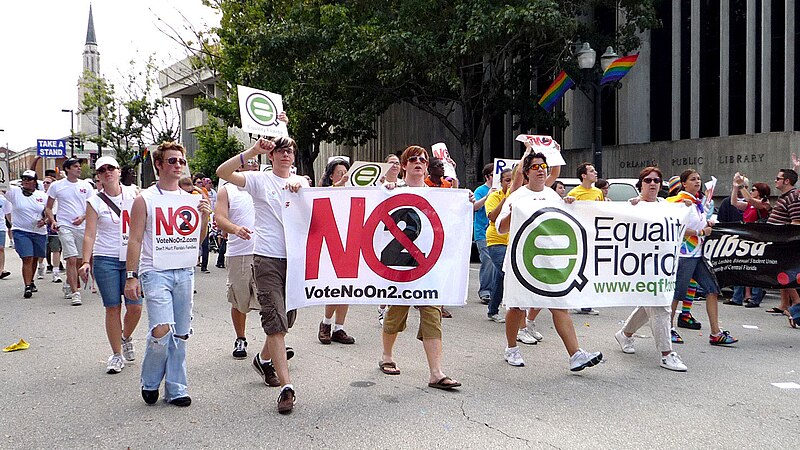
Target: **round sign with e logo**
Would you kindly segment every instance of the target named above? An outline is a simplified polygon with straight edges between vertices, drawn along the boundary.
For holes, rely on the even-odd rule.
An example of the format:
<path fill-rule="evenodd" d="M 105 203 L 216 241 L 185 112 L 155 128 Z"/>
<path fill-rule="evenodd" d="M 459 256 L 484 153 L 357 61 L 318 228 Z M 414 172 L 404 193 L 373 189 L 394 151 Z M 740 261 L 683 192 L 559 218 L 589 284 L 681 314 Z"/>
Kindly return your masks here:
<path fill-rule="evenodd" d="M 581 291 L 588 281 L 583 273 L 586 265 L 586 231 L 574 217 L 560 209 L 548 207 L 537 211 L 521 225 L 511 245 L 510 263 L 515 276 L 520 283 L 533 293 L 548 297 L 561 297 L 576 288 Z"/>

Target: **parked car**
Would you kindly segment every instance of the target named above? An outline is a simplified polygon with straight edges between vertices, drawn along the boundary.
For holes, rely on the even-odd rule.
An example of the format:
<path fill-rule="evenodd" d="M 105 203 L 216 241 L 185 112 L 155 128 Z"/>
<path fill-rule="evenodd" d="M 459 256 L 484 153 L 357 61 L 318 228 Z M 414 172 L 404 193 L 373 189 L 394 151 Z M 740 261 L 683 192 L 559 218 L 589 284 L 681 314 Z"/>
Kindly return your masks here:
<path fill-rule="evenodd" d="M 634 178 L 616 178 L 614 179 L 608 179 L 609 185 L 609 190 L 608 197 L 613 201 L 626 201 L 633 197 L 639 196 L 639 192 L 636 186 L 638 179 Z M 576 178 L 559 178 L 558 180 L 564 183 L 567 192 L 580 184 L 580 181 Z"/>

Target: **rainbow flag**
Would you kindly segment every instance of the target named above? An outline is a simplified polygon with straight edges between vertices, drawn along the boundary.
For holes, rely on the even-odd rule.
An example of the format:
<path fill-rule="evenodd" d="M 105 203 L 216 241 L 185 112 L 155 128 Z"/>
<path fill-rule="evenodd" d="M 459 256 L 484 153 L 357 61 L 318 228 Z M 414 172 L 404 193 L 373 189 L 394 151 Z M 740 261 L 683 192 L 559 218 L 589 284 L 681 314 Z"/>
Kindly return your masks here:
<path fill-rule="evenodd" d="M 622 57 L 614 60 L 604 72 L 600 84 L 603 85 L 619 80 L 625 76 L 630 71 L 637 61 L 639 54 Z"/>
<path fill-rule="evenodd" d="M 539 105 L 548 112 L 552 111 L 555 104 L 566 92 L 570 88 L 575 85 L 574 81 L 562 70 L 551 85 L 544 93 L 538 102 Z"/>

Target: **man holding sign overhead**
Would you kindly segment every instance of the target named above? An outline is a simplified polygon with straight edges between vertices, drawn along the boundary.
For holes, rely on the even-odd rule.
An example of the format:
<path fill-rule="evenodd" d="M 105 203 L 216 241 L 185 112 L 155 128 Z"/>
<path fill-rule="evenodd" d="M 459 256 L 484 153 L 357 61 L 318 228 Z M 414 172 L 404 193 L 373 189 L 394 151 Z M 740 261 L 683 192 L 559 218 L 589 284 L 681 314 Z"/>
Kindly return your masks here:
<path fill-rule="evenodd" d="M 178 184 L 187 163 L 183 146 L 174 142 L 164 142 L 152 154 L 159 181 L 136 197 L 132 208 L 126 267 L 125 297 L 135 299 L 145 295 L 149 324 L 149 330 L 141 373 L 142 397 L 147 404 L 153 404 L 158 400 L 160 383 L 164 380 L 164 397 L 168 403 L 183 407 L 191 405 L 191 399 L 187 393 L 186 344 L 191 332 L 194 280 L 194 268 L 200 243 L 205 237 L 211 207 L 208 199 L 191 195 L 180 189 Z"/>

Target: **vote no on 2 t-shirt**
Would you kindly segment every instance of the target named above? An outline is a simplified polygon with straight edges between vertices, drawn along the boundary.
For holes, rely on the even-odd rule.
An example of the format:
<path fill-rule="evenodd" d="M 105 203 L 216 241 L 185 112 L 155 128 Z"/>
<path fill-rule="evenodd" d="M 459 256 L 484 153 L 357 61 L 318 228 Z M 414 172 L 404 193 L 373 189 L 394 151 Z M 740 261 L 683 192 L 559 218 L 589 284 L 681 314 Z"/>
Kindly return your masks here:
<path fill-rule="evenodd" d="M 85 228 L 85 221 L 76 226 L 72 222 L 79 217 L 85 215 L 86 203 L 94 194 L 94 190 L 89 182 L 85 180 L 79 180 L 74 183 L 65 178 L 57 181 L 52 184 L 47 192 L 48 195 L 59 202 L 59 210 L 58 225 L 81 230 Z"/>
<path fill-rule="evenodd" d="M 46 235 L 47 231 L 45 226 L 37 226 L 38 221 L 42 219 L 47 200 L 46 194 L 41 191 L 35 191 L 29 196 L 24 195 L 21 188 L 16 186 L 10 186 L 5 195 L 6 199 L 13 205 L 12 222 L 12 230 L 19 230 L 37 234 Z"/>

